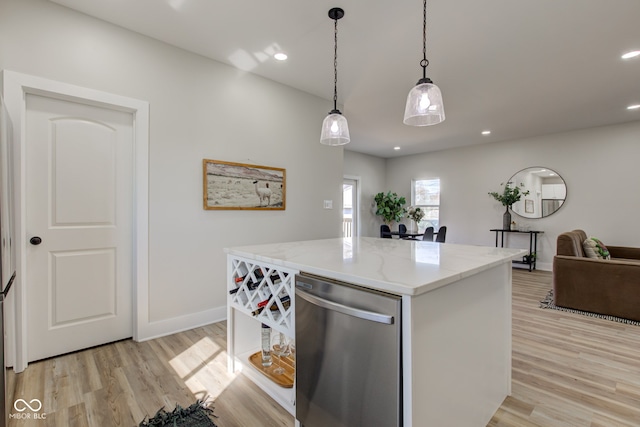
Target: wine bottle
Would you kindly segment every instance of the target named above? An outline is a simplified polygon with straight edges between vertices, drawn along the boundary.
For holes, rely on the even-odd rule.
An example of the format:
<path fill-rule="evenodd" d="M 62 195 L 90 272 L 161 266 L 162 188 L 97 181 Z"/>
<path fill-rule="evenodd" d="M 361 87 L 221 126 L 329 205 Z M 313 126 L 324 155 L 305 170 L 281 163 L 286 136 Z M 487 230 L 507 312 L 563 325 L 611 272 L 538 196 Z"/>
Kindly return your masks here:
<path fill-rule="evenodd" d="M 263 269 L 255 269 L 254 271 L 254 275 L 255 279 L 259 282 L 264 278 L 264 274 L 262 270 Z M 246 274 L 235 278 L 235 283 L 240 283 L 244 281 L 246 277 L 250 277 L 249 273 Z"/>
<path fill-rule="evenodd" d="M 254 282 L 251 278 L 246 284 L 247 289 L 250 291 L 257 289 L 264 278 L 264 275 L 261 269 L 256 269 L 254 273 L 256 280 Z M 235 278 L 237 288 L 233 289 L 229 291 L 230 294 L 234 294 L 238 292 L 243 281 L 248 277 L 251 277 L 247 274 L 246 276 L 240 277 Z"/>
<path fill-rule="evenodd" d="M 261 308 L 267 305 L 272 296 L 270 295 L 268 298 L 262 301 L 257 304 L 257 308 Z"/>
<path fill-rule="evenodd" d="M 256 281 L 249 279 L 246 285 L 247 289 L 251 291 L 257 289 L 264 279 L 264 272 L 260 269 L 254 270 L 254 274 Z M 241 284 L 249 275 L 241 276 L 234 279 L 238 287 L 229 291 L 230 294 L 234 294 L 238 292 Z M 281 281 L 280 277 L 278 273 L 272 273 L 269 277 L 273 285 L 280 283 Z M 281 273 L 286 277 L 288 273 Z"/>
<path fill-rule="evenodd" d="M 290 298 L 288 295 L 281 298 L 279 299 L 282 303 L 283 308 L 287 308 L 290 307 Z M 266 307 L 266 305 L 257 308 L 256 310 L 252 311 L 252 315 L 256 316 L 262 312 Z M 279 311 L 279 307 L 276 303 L 272 303 L 268 308 L 272 311 Z M 268 299 L 267 302 L 271 299 Z"/>
<path fill-rule="evenodd" d="M 257 306 L 259 308 L 266 306 L 271 299 L 272 297 L 272 295 L 271 294 L 268 298 L 258 303 Z M 290 300 L 290 296 L 286 295 L 288 296 L 281 297 L 280 299 L 283 303 Z"/>
<path fill-rule="evenodd" d="M 281 282 L 280 276 L 278 273 L 274 273 L 270 275 L 269 278 L 273 284 L 275 284 Z"/>
<path fill-rule="evenodd" d="M 259 286 L 259 281 L 258 283 L 250 281 L 250 282 L 247 283 L 246 286 L 249 291 L 252 291 L 258 288 Z M 230 294 L 234 294 L 238 292 L 240 290 L 240 286 L 229 291 Z"/>
<path fill-rule="evenodd" d="M 268 367 L 272 365 L 271 348 L 271 328 L 267 325 L 263 323 L 261 330 L 261 338 L 262 360 L 262 364 L 264 367 Z"/>

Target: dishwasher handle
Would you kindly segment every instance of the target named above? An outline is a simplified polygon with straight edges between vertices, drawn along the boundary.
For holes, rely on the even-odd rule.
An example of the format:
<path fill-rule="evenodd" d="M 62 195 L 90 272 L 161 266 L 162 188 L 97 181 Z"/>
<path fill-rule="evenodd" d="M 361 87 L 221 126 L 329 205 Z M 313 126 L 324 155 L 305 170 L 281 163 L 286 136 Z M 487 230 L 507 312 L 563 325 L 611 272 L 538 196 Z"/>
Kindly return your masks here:
<path fill-rule="evenodd" d="M 299 288 L 296 288 L 296 295 L 310 303 L 326 309 L 342 313 L 343 314 L 371 321 L 390 325 L 394 323 L 394 316 L 374 312 L 355 308 L 334 302 L 315 296 L 304 291 Z"/>

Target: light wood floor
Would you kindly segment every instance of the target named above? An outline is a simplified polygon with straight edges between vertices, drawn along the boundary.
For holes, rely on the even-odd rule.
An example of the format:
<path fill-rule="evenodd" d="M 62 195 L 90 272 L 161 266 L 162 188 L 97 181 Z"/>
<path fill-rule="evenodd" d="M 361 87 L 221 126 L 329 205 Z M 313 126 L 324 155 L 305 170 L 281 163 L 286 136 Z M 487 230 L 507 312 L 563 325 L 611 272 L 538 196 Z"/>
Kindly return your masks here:
<path fill-rule="evenodd" d="M 185 407 L 198 398 L 212 398 L 219 427 L 247 427 L 294 426 L 294 419 L 241 374 L 232 375 L 226 372 L 226 324 L 222 322 L 147 342 L 137 343 L 128 340 L 31 364 L 27 370 L 15 376 L 16 398 L 41 399 L 46 420 L 10 420 L 9 427 L 47 426 L 86 427 L 136 426 L 146 415 L 153 415 L 162 405 L 171 410 L 177 403 Z M 513 303 L 513 375 L 512 396 L 508 397 L 488 426 L 593 427 L 640 426 L 640 328 L 563 312 L 539 309 L 538 304 L 550 288 L 551 273 L 514 270 Z"/>
<path fill-rule="evenodd" d="M 513 271 L 513 352 L 512 395 L 506 399 L 488 426 L 618 427 L 640 426 L 640 327 L 548 309 L 540 309 L 538 303 L 550 290 L 551 274 L 546 272 Z"/>

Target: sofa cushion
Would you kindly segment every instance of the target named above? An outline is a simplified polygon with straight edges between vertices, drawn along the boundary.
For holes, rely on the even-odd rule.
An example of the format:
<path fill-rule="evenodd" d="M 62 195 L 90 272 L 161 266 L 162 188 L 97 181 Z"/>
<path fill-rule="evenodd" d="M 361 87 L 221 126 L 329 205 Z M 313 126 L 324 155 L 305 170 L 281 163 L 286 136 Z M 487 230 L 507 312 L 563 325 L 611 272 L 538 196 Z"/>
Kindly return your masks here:
<path fill-rule="evenodd" d="M 609 252 L 604 244 L 598 239 L 594 237 L 591 237 L 583 241 L 583 247 L 585 255 L 589 258 L 600 259 L 604 259 L 608 260 L 611 258 Z"/>

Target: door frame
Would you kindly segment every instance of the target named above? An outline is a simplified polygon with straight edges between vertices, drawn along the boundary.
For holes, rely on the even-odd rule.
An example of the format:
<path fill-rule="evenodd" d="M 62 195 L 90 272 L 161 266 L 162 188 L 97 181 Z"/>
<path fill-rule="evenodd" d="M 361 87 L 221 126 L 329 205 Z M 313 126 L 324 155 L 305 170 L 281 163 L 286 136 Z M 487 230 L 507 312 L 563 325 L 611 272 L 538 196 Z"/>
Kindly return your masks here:
<path fill-rule="evenodd" d="M 355 220 L 353 221 L 352 236 L 355 237 L 359 237 L 361 234 L 360 216 L 361 194 L 361 179 L 359 176 L 349 175 L 343 175 L 343 185 L 346 180 L 355 182 L 356 191 L 353 194 L 354 202 L 355 206 L 353 208 L 353 216 Z"/>
<path fill-rule="evenodd" d="M 133 115 L 134 160 L 133 247 L 133 287 L 132 301 L 133 339 L 137 341 L 147 338 L 149 327 L 149 276 L 148 272 L 149 260 L 148 226 L 149 172 L 149 106 L 148 102 L 2 69 L 0 79 L 0 85 L 13 127 L 14 181 L 14 202 L 16 265 L 17 274 L 15 279 L 13 305 L 9 299 L 5 326 L 7 338 L 6 349 L 7 358 L 6 365 L 13 366 L 15 372 L 22 372 L 27 366 L 27 316 L 28 304 L 25 285 L 28 281 L 27 261 L 26 196 L 26 94 L 33 94 L 127 112 Z"/>

